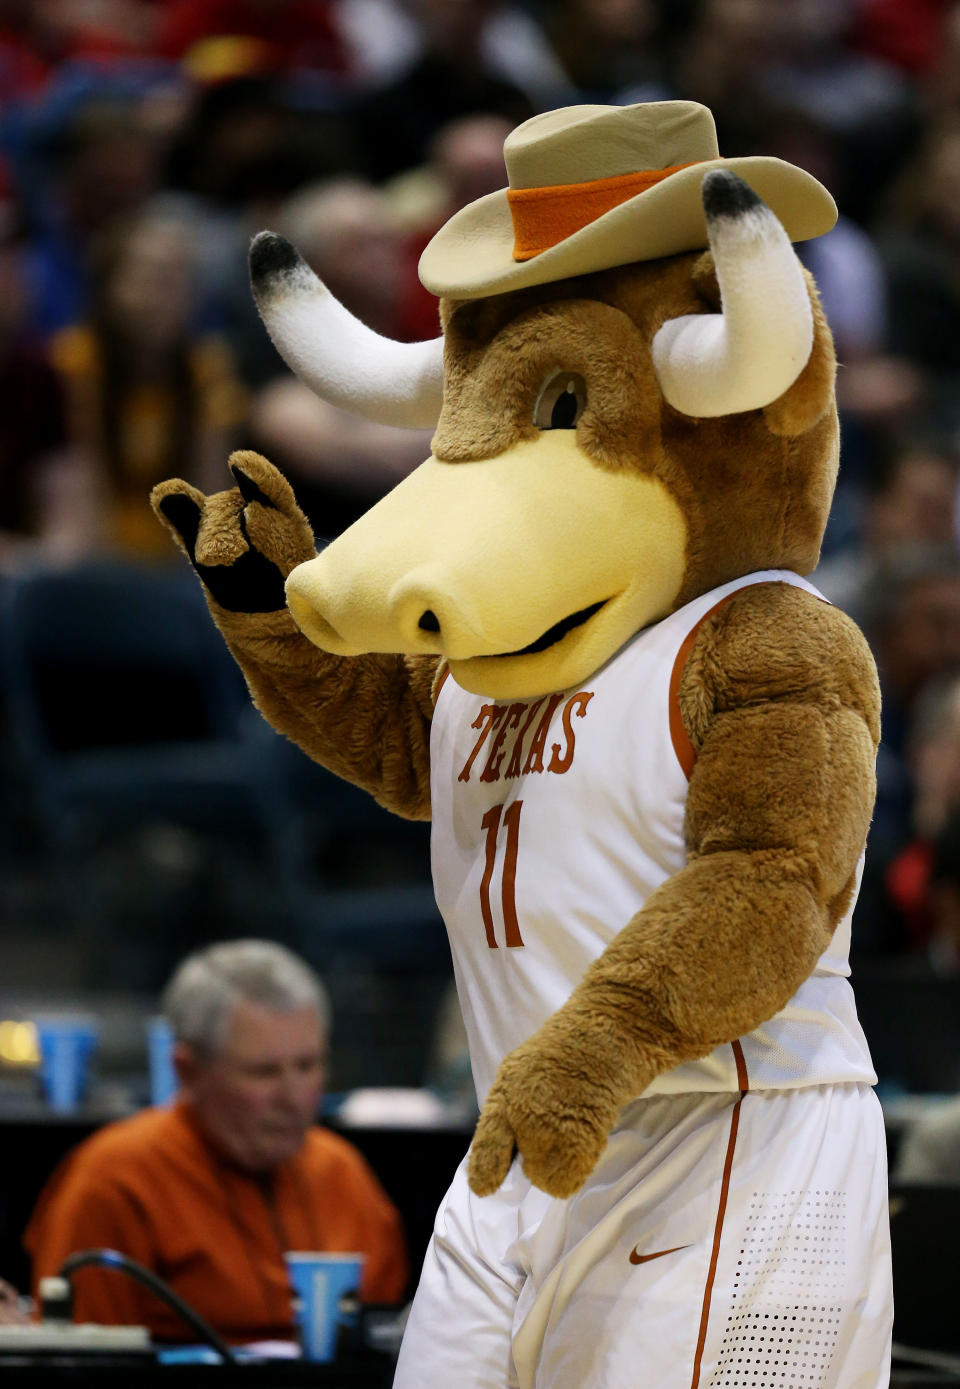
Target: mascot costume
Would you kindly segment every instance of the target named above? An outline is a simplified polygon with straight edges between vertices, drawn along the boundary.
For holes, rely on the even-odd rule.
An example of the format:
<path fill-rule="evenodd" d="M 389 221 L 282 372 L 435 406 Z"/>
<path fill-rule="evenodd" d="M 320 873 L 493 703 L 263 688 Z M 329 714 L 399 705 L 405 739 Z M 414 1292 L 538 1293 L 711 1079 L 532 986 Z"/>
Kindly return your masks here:
<path fill-rule="evenodd" d="M 458 211 L 424 251 L 420 278 L 439 297 L 443 336 L 433 343 L 387 343 L 349 316 L 283 238 L 262 232 L 251 246 L 251 279 L 262 316 L 286 361 L 326 399 L 382 421 L 435 428 L 430 457 L 321 553 L 286 481 L 257 454 L 233 455 L 234 489 L 206 497 L 179 479 L 160 485 L 152 500 L 204 581 L 211 612 L 266 719 L 320 762 L 403 816 L 432 820 L 434 890 L 447 924 L 482 1116 L 470 1151 L 442 1204 L 408 1323 L 395 1382 L 407 1389 L 695 1389 L 699 1386 L 880 1389 L 888 1383 L 891 1306 L 884 1129 L 848 977 L 850 921 L 873 802 L 879 702 L 875 665 L 860 632 L 802 577 L 816 566 L 839 456 L 832 341 L 813 286 L 790 243 L 829 231 L 837 213 L 829 194 L 807 173 L 772 157 L 719 158 L 710 111 L 679 102 L 563 108 L 525 121 L 504 144 L 509 186 Z"/>

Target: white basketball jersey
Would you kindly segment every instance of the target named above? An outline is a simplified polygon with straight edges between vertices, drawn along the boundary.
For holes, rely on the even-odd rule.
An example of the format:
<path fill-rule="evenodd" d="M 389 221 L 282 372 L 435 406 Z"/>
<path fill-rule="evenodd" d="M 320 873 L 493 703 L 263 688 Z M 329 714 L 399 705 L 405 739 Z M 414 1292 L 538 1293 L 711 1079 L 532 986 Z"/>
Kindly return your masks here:
<path fill-rule="evenodd" d="M 702 596 L 636 636 L 581 686 L 538 699 L 498 702 L 465 692 L 449 677 L 439 693 L 431 735 L 432 861 L 437 902 L 447 925 L 479 1102 L 483 1103 L 501 1060 L 565 1002 L 589 966 L 642 907 L 652 892 L 685 865 L 684 820 L 689 771 L 674 693 L 694 630 L 719 602 L 744 586 L 781 581 L 820 596 L 810 583 L 787 571 L 763 571 L 739 578 Z M 851 907 L 814 971 L 780 1013 L 740 1041 L 751 1089 L 789 1088 L 835 1082 L 876 1080 L 848 981 Z M 659 1076 L 644 1094 L 741 1090 L 734 1051 L 729 1045 Z"/>

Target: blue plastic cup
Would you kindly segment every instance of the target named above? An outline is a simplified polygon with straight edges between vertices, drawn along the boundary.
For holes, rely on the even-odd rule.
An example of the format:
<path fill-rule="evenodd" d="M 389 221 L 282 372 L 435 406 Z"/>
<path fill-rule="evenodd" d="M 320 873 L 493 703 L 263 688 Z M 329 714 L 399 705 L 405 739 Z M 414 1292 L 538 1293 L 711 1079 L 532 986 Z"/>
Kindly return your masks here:
<path fill-rule="evenodd" d="M 355 1325 L 359 1314 L 358 1297 L 365 1255 L 358 1253 L 324 1253 L 295 1251 L 284 1255 L 294 1292 L 295 1319 L 298 1327 L 304 1358 L 311 1361 L 330 1362 L 335 1359 L 338 1339 L 341 1329 Z"/>
<path fill-rule="evenodd" d="M 89 1078 L 90 1060 L 97 1046 L 98 1036 L 96 1027 L 89 1021 L 63 1018 L 38 1020 L 36 1024 L 40 1053 L 40 1074 L 44 1095 L 50 1107 L 60 1113 L 75 1110 L 85 1097 Z"/>
<path fill-rule="evenodd" d="M 178 1083 L 172 1057 L 174 1040 L 172 1027 L 165 1017 L 154 1017 L 149 1020 L 147 1026 L 148 1060 L 151 1102 L 155 1106 L 168 1104 L 177 1093 Z"/>

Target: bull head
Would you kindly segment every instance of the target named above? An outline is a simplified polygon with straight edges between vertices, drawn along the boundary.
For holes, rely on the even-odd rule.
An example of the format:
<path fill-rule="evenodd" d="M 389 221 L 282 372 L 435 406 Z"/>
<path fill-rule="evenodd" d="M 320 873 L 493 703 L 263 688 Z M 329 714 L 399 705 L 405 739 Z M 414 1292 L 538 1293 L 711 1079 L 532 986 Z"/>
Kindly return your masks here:
<path fill-rule="evenodd" d="M 442 654 L 462 688 L 497 698 L 531 697 L 580 683 L 640 629 L 719 582 L 760 567 L 814 567 L 837 466 L 832 347 L 812 289 L 777 218 L 735 174 L 718 169 L 702 183 L 710 251 L 637 264 L 483 299 L 441 301 L 445 337 L 418 345 L 387 342 L 350 317 L 283 238 L 262 232 L 251 248 L 251 275 L 258 307 L 287 364 L 326 399 L 383 422 L 437 426 L 429 458 L 318 556 L 289 574 L 286 600 L 307 638 L 338 655 L 381 651 Z"/>

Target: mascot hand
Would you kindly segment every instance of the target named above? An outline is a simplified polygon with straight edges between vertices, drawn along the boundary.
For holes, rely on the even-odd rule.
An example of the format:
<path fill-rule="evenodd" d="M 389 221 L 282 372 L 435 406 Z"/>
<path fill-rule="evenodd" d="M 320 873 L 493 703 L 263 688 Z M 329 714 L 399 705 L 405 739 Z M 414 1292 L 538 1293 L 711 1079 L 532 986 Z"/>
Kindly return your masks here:
<path fill-rule="evenodd" d="M 525 1175 L 533 1184 L 554 1197 L 567 1198 L 580 1188 L 601 1156 L 625 1098 L 622 1092 L 623 1078 L 601 1047 L 584 1046 L 583 1034 L 572 1036 L 558 1013 L 532 1037 L 505 1058 L 483 1108 L 471 1148 L 468 1171 L 469 1186 L 480 1196 L 492 1194 L 503 1181 L 518 1150 Z"/>
<path fill-rule="evenodd" d="M 230 465 L 237 487 L 208 497 L 180 478 L 160 483 L 150 495 L 153 508 L 185 552 L 215 603 L 229 612 L 267 613 L 285 609 L 284 579 L 295 566 L 316 556 L 312 529 L 295 500 L 291 486 L 273 465 L 256 453 L 243 451 L 232 454 Z"/>

